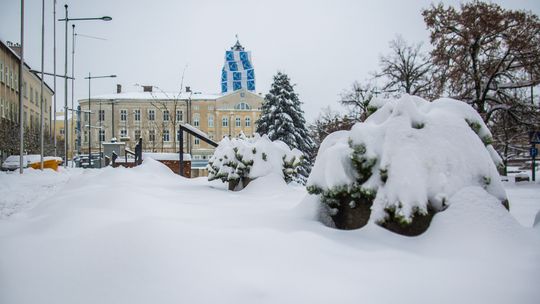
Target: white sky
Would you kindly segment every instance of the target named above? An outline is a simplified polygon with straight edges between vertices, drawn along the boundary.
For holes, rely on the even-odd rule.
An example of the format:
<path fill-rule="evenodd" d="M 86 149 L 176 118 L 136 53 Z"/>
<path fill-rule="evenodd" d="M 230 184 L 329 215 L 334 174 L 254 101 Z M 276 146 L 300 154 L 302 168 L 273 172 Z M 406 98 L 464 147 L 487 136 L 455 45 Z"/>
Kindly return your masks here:
<path fill-rule="evenodd" d="M 88 21 L 76 22 L 76 33 L 108 39 L 104 41 L 78 36 L 75 57 L 75 99 L 86 98 L 88 94 L 88 82 L 83 79 L 90 72 L 94 75 L 118 75 L 117 79 L 97 79 L 92 81 L 92 95 L 115 92 L 117 83 L 122 84 L 124 91 L 140 90 L 135 84 L 155 85 L 165 90 L 179 90 L 182 69 L 187 65 L 184 84 L 204 93 L 218 93 L 220 89 L 220 73 L 224 59 L 224 51 L 235 43 L 235 34 L 239 35 L 242 44 L 251 51 L 256 74 L 257 91 L 266 93 L 271 85 L 273 75 L 279 70 L 289 74 L 301 99 L 308 121 L 313 120 L 323 107 L 330 106 L 338 110 L 339 94 L 356 80 L 365 80 L 377 68 L 379 56 L 387 52 L 389 41 L 399 34 L 410 42 L 422 41 L 429 47 L 428 35 L 420 11 L 432 2 L 424 0 L 412 1 L 386 0 L 382 1 L 301 1 L 283 0 L 261 1 L 216 1 L 200 0 L 188 1 L 166 0 L 77 0 L 68 2 L 71 18 L 111 16 L 112 22 Z M 40 69 L 41 31 L 41 0 L 26 0 L 25 5 L 25 60 L 35 69 Z M 18 42 L 20 35 L 20 0 L 0 0 L 0 40 Z M 45 71 L 53 72 L 53 0 L 46 0 L 46 12 Z M 540 0 L 495 1 L 506 8 L 530 10 L 540 15 Z M 64 22 L 57 22 L 57 74 L 64 74 Z M 57 109 L 64 103 L 63 79 L 57 79 Z M 64 1 L 57 1 L 57 18 L 64 18 Z M 443 1 L 448 4 L 458 5 L 460 1 Z M 69 35 L 71 57 L 71 24 Z M 47 77 L 47 81 L 52 88 L 52 79 Z"/>

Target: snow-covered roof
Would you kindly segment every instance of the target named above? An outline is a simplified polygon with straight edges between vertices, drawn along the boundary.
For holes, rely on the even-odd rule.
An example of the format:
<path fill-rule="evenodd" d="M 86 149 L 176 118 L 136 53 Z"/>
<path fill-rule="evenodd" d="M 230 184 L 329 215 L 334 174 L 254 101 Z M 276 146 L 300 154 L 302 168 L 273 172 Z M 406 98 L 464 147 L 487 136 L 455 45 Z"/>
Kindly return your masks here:
<path fill-rule="evenodd" d="M 191 100 L 215 100 L 223 95 L 217 94 L 205 94 L 180 92 L 123 92 L 119 93 L 100 95 L 92 96 L 91 99 L 100 100 L 187 100 L 191 98 Z M 83 99 L 80 101 L 85 101 L 88 99 Z"/>
<path fill-rule="evenodd" d="M 155 160 L 179 160 L 179 153 L 157 153 L 143 152 L 143 153 L 142 157 L 144 161 L 145 158 L 151 158 Z M 183 157 L 184 161 L 190 161 L 191 159 L 191 155 L 184 152 Z"/>
<path fill-rule="evenodd" d="M 5 42 L 1 39 L 0 40 L 0 44 L 4 45 L 7 50 L 14 56 L 15 56 L 18 61 L 22 60 L 18 53 L 14 50 Z M 32 75 L 38 79 L 38 81 L 41 81 L 41 77 L 37 74 L 29 71 L 33 69 L 29 66 L 29 65 L 27 61 L 24 61 L 24 65 L 28 70 L 29 74 Z M 53 96 L 55 93 L 52 88 L 48 85 L 48 83 L 44 80 L 43 82 L 46 88 L 50 91 Z"/>

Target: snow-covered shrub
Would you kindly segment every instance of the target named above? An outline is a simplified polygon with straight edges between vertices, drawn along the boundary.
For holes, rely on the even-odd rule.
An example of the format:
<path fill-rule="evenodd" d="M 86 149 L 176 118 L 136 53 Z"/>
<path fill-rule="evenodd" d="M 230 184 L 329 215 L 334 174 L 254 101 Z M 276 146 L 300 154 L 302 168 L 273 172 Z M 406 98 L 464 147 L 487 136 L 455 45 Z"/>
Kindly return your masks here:
<path fill-rule="evenodd" d="M 321 219 L 330 220 L 329 224 L 341 229 L 353 229 L 361 227 L 371 220 L 390 230 L 407 235 L 417 235 L 426 230 L 434 214 L 445 209 L 451 196 L 464 187 L 480 186 L 503 203 L 508 204 L 496 167 L 503 163 L 491 145 L 491 134 L 477 112 L 465 102 L 444 98 L 429 102 L 421 98 L 407 95 L 395 100 L 376 99 L 371 104 L 378 109 L 363 123 L 358 123 L 349 131 L 339 131 L 328 136 L 322 143 L 307 185 L 308 192 L 319 196 L 321 204 Z"/>
<path fill-rule="evenodd" d="M 208 179 L 210 181 L 218 179 L 229 184 L 229 190 L 241 190 L 253 179 L 275 173 L 283 177 L 287 184 L 297 177 L 299 165 L 302 163 L 303 153 L 296 149 L 291 149 L 283 142 L 278 140 L 272 141 L 265 135 L 261 136 L 257 134 L 251 138 L 246 138 L 243 134 L 238 138 L 231 139 L 227 137 L 220 142 L 209 162 L 208 166 L 209 174 Z"/>

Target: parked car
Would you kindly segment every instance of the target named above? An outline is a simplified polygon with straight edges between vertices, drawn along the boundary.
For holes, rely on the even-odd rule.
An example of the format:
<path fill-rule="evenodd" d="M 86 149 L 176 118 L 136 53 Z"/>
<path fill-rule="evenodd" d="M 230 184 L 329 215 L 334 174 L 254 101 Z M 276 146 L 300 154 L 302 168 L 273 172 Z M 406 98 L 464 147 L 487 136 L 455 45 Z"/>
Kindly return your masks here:
<path fill-rule="evenodd" d="M 18 155 L 11 155 L 2 163 L 1 170 L 4 171 L 13 171 L 19 169 L 20 161 L 20 156 Z M 23 156 L 23 168 L 27 168 L 28 166 L 28 160 L 27 156 Z"/>

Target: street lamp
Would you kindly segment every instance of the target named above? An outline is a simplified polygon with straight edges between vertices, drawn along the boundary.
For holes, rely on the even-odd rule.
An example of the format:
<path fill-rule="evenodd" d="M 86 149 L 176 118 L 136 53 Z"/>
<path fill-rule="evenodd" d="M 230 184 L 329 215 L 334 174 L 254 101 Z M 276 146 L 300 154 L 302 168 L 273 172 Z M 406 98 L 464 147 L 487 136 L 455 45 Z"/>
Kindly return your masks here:
<path fill-rule="evenodd" d="M 65 70 L 64 77 L 65 75 L 64 90 L 64 105 L 65 113 L 67 113 L 68 103 L 68 82 L 67 78 L 68 70 L 68 23 L 71 21 L 88 21 L 92 20 L 111 21 L 112 19 L 111 17 L 107 16 L 92 18 L 68 18 L 68 4 L 64 5 L 65 9 L 65 18 L 61 19 L 58 19 L 58 21 L 65 21 Z M 66 131 L 65 138 L 65 142 L 64 146 L 65 158 L 64 167 L 67 167 L 68 153 L 68 137 Z M 68 123 L 67 118 L 67 114 L 64 119 L 64 124 L 66 127 Z"/>
<path fill-rule="evenodd" d="M 91 107 L 91 79 L 106 78 L 114 78 L 118 77 L 115 75 L 95 76 L 91 76 L 91 73 L 89 73 L 87 78 L 86 76 L 85 79 L 88 79 L 89 84 L 88 85 L 88 119 L 89 123 L 88 132 L 88 149 L 89 159 L 91 159 Z M 100 162 L 101 160 L 101 154 L 100 156 Z"/>

